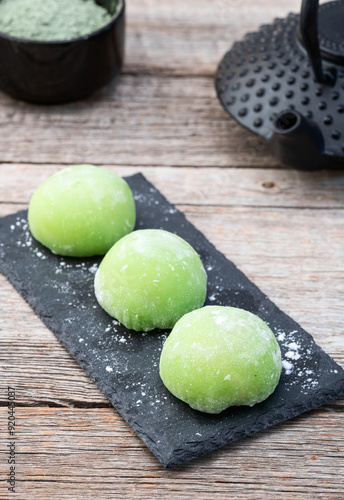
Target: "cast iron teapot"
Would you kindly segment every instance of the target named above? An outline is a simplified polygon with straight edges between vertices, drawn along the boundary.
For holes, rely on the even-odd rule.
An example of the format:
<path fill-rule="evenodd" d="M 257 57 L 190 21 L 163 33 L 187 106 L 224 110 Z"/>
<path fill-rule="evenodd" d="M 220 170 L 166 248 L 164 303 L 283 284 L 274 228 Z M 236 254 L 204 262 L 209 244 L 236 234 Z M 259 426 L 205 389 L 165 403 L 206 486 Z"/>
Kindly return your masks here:
<path fill-rule="evenodd" d="M 300 15 L 290 14 L 285 19 L 276 19 L 272 24 L 260 26 L 259 31 L 247 34 L 242 41 L 236 42 L 220 63 L 216 78 L 216 88 L 219 99 L 228 113 L 244 127 L 267 141 L 277 159 L 283 163 L 304 170 L 314 170 L 344 165 L 344 0 L 335 0 L 319 6 L 318 0 L 303 0 Z"/>

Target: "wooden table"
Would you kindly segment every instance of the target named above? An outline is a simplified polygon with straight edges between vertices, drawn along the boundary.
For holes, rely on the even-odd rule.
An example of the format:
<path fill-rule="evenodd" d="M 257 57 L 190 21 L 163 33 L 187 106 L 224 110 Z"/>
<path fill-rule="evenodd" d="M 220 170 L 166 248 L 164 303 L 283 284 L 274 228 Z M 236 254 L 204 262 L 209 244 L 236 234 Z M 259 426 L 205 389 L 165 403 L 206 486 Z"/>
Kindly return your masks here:
<path fill-rule="evenodd" d="M 102 165 L 122 175 L 141 172 L 207 236 L 211 242 L 240 268 L 280 307 L 303 326 L 338 363 L 344 366 L 344 257 L 344 174 L 339 171 L 301 173 L 278 164 L 263 144 L 245 131 L 225 114 L 215 96 L 214 75 L 218 63 L 226 50 L 247 31 L 299 9 L 300 0 L 175 0 L 168 2 L 153 0 L 128 0 L 126 62 L 119 79 L 86 100 L 59 106 L 35 106 L 0 95 L 0 216 L 26 208 L 33 191 L 46 178 L 67 165 L 84 162 Z M 344 401 L 338 401 L 231 445 L 173 470 L 165 470 L 8 282 L 0 276 L 1 338 L 1 408 L 1 498 L 35 499 L 152 498 L 181 499 L 186 498 L 285 499 L 344 498 Z M 17 436 L 16 493 L 8 493 L 6 480 L 8 472 L 7 386 L 15 388 Z"/>

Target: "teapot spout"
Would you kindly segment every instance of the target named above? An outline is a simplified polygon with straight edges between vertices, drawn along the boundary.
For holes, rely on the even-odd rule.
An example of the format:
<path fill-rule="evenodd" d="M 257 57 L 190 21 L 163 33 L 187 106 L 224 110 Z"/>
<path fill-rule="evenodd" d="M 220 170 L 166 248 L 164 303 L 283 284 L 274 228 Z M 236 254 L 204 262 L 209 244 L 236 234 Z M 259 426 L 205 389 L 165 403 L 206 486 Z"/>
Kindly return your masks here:
<path fill-rule="evenodd" d="M 285 164 L 301 170 L 317 170 L 329 167 L 329 158 L 324 155 L 324 139 L 322 133 L 317 124 L 311 121 L 296 111 L 292 110 L 287 110 L 278 114 L 273 123 L 273 133 L 270 142 L 273 151 L 278 160 Z"/>

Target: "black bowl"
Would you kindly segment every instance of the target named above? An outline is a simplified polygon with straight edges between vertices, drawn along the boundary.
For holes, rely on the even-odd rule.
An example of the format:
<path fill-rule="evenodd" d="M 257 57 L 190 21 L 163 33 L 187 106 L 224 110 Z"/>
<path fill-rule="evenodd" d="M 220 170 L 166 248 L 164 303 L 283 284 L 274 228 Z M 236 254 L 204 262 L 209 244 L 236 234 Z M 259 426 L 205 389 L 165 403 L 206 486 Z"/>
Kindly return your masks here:
<path fill-rule="evenodd" d="M 83 98 L 107 83 L 119 72 L 122 65 L 124 53 L 125 25 L 125 0 L 119 0 L 122 4 L 115 13 L 116 2 L 112 0 L 98 0 L 96 1 L 114 15 L 111 21 L 105 26 L 100 29 L 85 36 L 66 41 L 48 42 L 25 40 L 5 35 L 0 33 L 0 89 L 13 97 L 31 102 L 45 104 L 53 104 L 71 101 Z"/>

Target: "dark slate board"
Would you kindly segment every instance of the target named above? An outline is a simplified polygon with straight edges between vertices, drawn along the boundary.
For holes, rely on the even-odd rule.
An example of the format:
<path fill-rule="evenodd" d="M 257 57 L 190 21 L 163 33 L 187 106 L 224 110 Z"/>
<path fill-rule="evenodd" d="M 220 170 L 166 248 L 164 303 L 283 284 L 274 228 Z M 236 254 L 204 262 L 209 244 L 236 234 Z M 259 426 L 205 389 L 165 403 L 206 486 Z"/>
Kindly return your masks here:
<path fill-rule="evenodd" d="M 45 323 L 164 466 L 172 467 L 307 411 L 344 396 L 344 371 L 313 340 L 301 327 L 279 309 L 229 261 L 173 206 L 142 176 L 138 174 L 126 179 L 134 192 L 137 208 L 137 228 L 162 228 L 178 234 L 192 245 L 199 253 L 207 270 L 209 280 L 207 304 L 229 305 L 246 309 L 260 316 L 273 330 L 281 346 L 283 359 L 283 371 L 280 382 L 274 394 L 264 402 L 252 407 L 240 407 L 230 408 L 219 415 L 202 414 L 172 396 L 164 387 L 159 377 L 158 368 L 161 349 L 168 332 L 160 331 L 144 334 L 129 331 L 105 313 L 97 303 L 93 291 L 94 275 L 101 258 L 71 259 L 56 256 L 32 239 L 28 229 L 27 212 L 23 211 L 0 219 L 0 269 L 41 319 Z"/>

